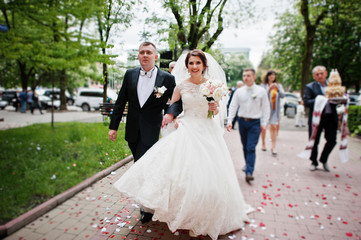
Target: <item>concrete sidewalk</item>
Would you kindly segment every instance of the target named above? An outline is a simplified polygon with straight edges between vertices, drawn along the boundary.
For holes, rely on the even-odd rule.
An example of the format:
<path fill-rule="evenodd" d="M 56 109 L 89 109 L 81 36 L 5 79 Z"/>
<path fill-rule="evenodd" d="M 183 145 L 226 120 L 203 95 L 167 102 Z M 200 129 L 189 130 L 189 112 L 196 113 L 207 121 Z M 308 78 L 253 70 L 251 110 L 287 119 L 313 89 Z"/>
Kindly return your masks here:
<path fill-rule="evenodd" d="M 51 112 L 43 110 L 43 114 L 42 116 L 38 110 L 34 110 L 34 114 L 31 114 L 29 110 L 25 113 L 15 112 L 15 108 L 9 106 L 4 109 L 0 111 L 0 118 L 5 120 L 0 122 L 0 130 L 3 130 L 11 128 L 17 128 L 27 126 L 32 124 L 41 123 L 51 123 Z M 84 112 L 78 107 L 72 106 L 68 106 L 68 111 L 55 111 L 54 116 L 54 122 L 67 122 L 71 121 L 86 122 L 102 122 L 103 118 L 99 111 Z"/>
<path fill-rule="evenodd" d="M 330 173 L 320 170 L 313 172 L 309 172 L 310 161 L 298 158 L 296 155 L 303 150 L 306 144 L 307 134 L 306 128 L 294 128 L 291 120 L 283 119 L 278 139 L 278 156 L 273 158 L 269 149 L 265 152 L 261 151 L 261 143 L 257 147 L 257 156 L 256 169 L 254 174 L 255 180 L 251 186 L 244 181 L 244 174 L 241 170 L 244 164 L 243 156 L 238 131 L 224 134 L 239 177 L 240 185 L 246 201 L 258 210 L 249 215 L 251 220 L 242 230 L 233 232 L 218 239 L 361 239 L 361 140 L 348 138 L 350 162 L 342 164 L 338 157 L 338 144 L 329 158 Z M 128 163 L 74 196 L 5 239 L 9 240 L 16 239 L 91 239 L 174 240 L 191 239 L 186 231 L 180 230 L 174 233 L 170 232 L 165 223 L 153 222 L 141 225 L 138 205 L 115 190 L 112 185 L 127 169 L 133 163 Z M 199 239 L 211 239 L 208 237 L 199 237 Z M 267 140 L 268 148 L 271 141 Z M 208 219 L 213 222 L 218 219 Z M 322 140 L 320 146 L 324 146 Z"/>

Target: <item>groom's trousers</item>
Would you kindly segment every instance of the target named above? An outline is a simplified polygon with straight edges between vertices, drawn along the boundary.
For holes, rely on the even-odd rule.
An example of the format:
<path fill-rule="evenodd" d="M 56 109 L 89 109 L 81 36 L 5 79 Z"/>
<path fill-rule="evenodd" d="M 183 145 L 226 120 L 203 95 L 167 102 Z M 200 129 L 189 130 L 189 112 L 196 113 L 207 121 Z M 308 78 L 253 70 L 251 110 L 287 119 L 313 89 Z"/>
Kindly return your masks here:
<path fill-rule="evenodd" d="M 238 118 L 240 137 L 241 135 L 241 141 L 243 146 L 243 150 L 244 156 L 246 162 L 246 166 L 245 173 L 248 174 L 252 175 L 254 170 L 256 156 L 255 149 L 259 139 L 260 133 L 260 120 L 258 119 L 247 119 L 240 117 Z"/>
<path fill-rule="evenodd" d="M 138 141 L 134 142 L 128 142 L 128 145 L 133 155 L 134 161 L 135 162 L 143 156 L 152 146 L 148 146 L 143 143 L 139 137 Z"/>

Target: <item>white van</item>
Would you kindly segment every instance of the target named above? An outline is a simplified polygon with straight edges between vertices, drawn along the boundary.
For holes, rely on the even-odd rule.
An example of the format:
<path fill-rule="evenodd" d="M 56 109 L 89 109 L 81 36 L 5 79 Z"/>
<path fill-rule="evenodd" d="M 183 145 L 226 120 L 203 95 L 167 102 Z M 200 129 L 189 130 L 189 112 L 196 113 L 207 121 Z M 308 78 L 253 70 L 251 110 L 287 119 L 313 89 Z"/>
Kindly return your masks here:
<path fill-rule="evenodd" d="M 100 108 L 100 104 L 103 103 L 103 89 L 99 88 L 79 88 L 78 91 L 77 96 L 75 100 L 75 105 L 82 108 L 83 111 L 90 111 L 93 107 L 93 109 L 97 110 Z M 107 96 L 112 99 L 113 102 L 115 102 L 117 98 L 117 95 L 114 90 L 110 89 L 107 89 Z"/>

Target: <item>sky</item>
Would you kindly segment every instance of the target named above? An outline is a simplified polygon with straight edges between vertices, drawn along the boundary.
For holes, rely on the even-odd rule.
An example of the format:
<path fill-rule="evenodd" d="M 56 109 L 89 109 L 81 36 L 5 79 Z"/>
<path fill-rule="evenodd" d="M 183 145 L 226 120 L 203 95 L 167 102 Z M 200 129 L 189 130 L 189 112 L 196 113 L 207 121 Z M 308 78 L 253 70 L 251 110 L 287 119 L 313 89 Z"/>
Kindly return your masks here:
<path fill-rule="evenodd" d="M 217 42 L 215 44 L 220 45 L 224 48 L 250 48 L 250 60 L 254 68 L 257 68 L 262 58 L 262 56 L 270 47 L 268 41 L 268 36 L 274 32 L 273 26 L 276 22 L 276 14 L 281 14 L 288 8 L 291 6 L 291 0 L 254 0 L 258 15 L 262 16 L 259 20 L 254 23 L 243 25 L 238 29 L 232 28 L 224 29 Z M 132 27 L 121 33 L 123 37 L 117 40 L 123 43 L 119 48 L 125 50 L 138 48 L 140 41 L 139 33 L 144 29 L 143 19 L 138 16 L 137 20 L 133 22 Z M 160 6 L 156 4 L 152 0 L 152 7 L 148 10 L 162 11 Z M 115 48 L 116 54 L 119 54 L 117 48 Z M 122 59 L 126 59 L 124 53 Z"/>

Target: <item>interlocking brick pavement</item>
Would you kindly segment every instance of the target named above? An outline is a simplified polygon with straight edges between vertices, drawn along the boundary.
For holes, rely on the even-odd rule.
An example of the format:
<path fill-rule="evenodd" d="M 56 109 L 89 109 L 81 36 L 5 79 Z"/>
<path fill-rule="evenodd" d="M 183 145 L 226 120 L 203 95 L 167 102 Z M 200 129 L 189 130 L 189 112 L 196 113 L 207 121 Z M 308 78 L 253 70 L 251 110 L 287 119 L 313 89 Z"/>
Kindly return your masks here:
<path fill-rule="evenodd" d="M 306 146 L 307 130 L 298 131 L 280 130 L 278 138 L 277 147 L 278 157 L 273 157 L 269 149 L 265 152 L 261 151 L 261 147 L 258 143 L 255 175 L 255 181 L 250 185 L 245 182 L 244 174 L 241 170 L 244 164 L 241 144 L 238 131 L 233 131 L 225 134 L 226 141 L 233 158 L 242 191 L 247 202 L 258 210 L 248 215 L 251 220 L 242 230 L 233 232 L 218 239 L 305 239 L 360 239 L 361 233 L 361 139 L 349 139 L 349 149 L 350 161 L 344 164 L 338 159 L 338 144 L 329 158 L 330 172 L 324 172 L 321 167 L 315 172 L 309 172 L 310 160 L 301 159 L 296 156 Z M 141 225 L 138 205 L 114 189 L 112 185 L 133 163 L 129 163 L 85 189 L 55 208 L 6 238 L 6 240 L 19 239 L 68 239 L 96 239 L 169 240 L 180 240 L 191 239 L 186 231 L 180 230 L 174 233 L 170 232 L 165 223 L 153 222 Z M 197 239 L 211 239 L 206 236 L 202 236 Z M 324 146 L 322 140 L 319 146 Z M 268 147 L 270 143 L 267 135 Z M 218 219 L 209 219 L 210 222 Z"/>

